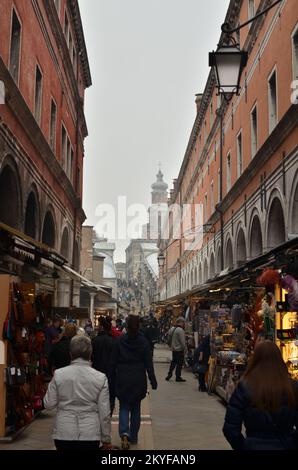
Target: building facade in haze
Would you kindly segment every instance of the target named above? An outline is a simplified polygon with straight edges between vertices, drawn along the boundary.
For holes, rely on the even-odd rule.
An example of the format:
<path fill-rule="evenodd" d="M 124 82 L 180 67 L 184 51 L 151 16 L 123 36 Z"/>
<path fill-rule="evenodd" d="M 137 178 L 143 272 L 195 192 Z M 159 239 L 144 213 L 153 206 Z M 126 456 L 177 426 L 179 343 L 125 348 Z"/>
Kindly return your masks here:
<path fill-rule="evenodd" d="M 284 0 L 267 13 L 239 31 L 240 47 L 248 52 L 248 62 L 242 74 L 240 96 L 236 96 L 228 103 L 217 95 L 215 75 L 211 69 L 203 94 L 197 95 L 197 112 L 178 178 L 171 193 L 170 205 L 175 204 L 181 206 L 188 204 L 193 208 L 191 216 L 183 228 L 182 237 L 175 239 L 172 232 L 169 241 L 161 241 L 160 246 L 166 257 L 165 268 L 160 280 L 161 299 L 174 297 L 244 265 L 247 261 L 256 259 L 298 236 L 298 108 L 297 104 L 298 72 L 298 9 L 296 0 Z M 231 0 L 224 20 L 234 27 L 245 22 L 256 13 L 262 11 L 269 2 L 263 1 Z M 191 231 L 194 235 L 196 231 L 195 204 L 203 206 L 203 221 L 204 227 L 201 245 L 188 250 L 186 233 Z"/>

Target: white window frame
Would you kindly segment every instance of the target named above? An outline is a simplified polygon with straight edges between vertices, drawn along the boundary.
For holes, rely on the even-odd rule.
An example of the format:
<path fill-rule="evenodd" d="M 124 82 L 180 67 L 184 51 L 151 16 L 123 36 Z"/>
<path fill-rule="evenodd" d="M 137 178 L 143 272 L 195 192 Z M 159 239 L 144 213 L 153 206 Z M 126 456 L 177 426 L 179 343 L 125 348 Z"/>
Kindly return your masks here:
<path fill-rule="evenodd" d="M 238 178 L 242 175 L 243 171 L 243 137 L 242 128 L 238 133 L 236 137 L 236 146 L 237 164 L 237 178 Z M 239 137 L 241 137 L 241 151 L 240 153 L 239 142 Z M 240 166 L 240 162 L 241 164 L 241 169 Z M 241 156 L 241 160 L 240 158 Z"/>
<path fill-rule="evenodd" d="M 250 121 L 251 141 L 251 159 L 253 159 L 256 154 L 258 150 L 258 106 L 256 102 L 250 112 Z M 254 128 L 253 123 L 253 115 L 255 111 L 256 113 L 256 128 L 255 143 L 253 140 L 253 132 Z"/>
<path fill-rule="evenodd" d="M 226 181 L 227 189 L 227 193 L 230 191 L 232 183 L 231 174 L 231 152 L 230 150 L 227 154 L 226 159 L 226 167 L 227 175 Z"/>
<path fill-rule="evenodd" d="M 55 100 L 52 95 L 51 97 L 50 104 L 51 102 L 50 111 L 50 118 L 49 135 L 49 139 L 50 145 L 52 150 L 54 154 L 56 153 L 57 141 L 57 121 L 58 109 L 56 100 Z M 55 125 L 54 133 L 53 146 L 51 144 L 52 144 L 51 140 L 52 134 L 51 136 L 52 126 L 52 104 L 53 102 L 56 108 L 56 112 Z"/>
<path fill-rule="evenodd" d="M 292 76 L 294 81 L 297 80 L 298 80 L 298 23 L 297 23 L 291 35 L 292 49 Z M 297 52 L 295 53 L 294 41 L 294 37 L 297 36 Z"/>
<path fill-rule="evenodd" d="M 252 19 L 255 15 L 256 14 L 255 5 L 255 0 L 248 0 L 248 20 Z M 252 23 L 249 25 L 249 29 L 251 27 Z M 253 6 L 253 8 L 250 7 Z"/>
<path fill-rule="evenodd" d="M 19 87 L 20 79 L 21 65 L 22 49 L 23 29 L 23 24 L 16 8 L 14 4 L 11 10 L 10 31 L 10 35 L 9 42 L 10 40 L 9 48 L 9 52 L 8 61 L 9 61 L 8 65 L 9 71 L 11 68 L 11 52 L 12 40 L 11 42 L 12 36 L 13 16 L 14 12 L 19 22 L 21 28 L 20 37 L 20 49 L 19 53 L 18 74 L 17 79 L 15 82 Z"/>
<path fill-rule="evenodd" d="M 275 128 L 278 123 L 278 83 L 277 66 L 275 65 L 267 79 L 267 89 L 268 109 L 268 120 L 269 136 Z M 271 113 L 270 102 L 270 82 L 274 74 L 275 74 L 276 80 L 276 116 L 275 123 L 276 124 L 272 125 Z"/>

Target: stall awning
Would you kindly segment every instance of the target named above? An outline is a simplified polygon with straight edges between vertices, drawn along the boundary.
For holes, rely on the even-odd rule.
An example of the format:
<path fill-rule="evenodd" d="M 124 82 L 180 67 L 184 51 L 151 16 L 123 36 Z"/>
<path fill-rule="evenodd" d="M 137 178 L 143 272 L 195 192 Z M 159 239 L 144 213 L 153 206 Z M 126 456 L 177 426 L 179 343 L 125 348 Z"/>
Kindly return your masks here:
<path fill-rule="evenodd" d="M 98 292 L 101 292 L 111 297 L 111 295 L 108 291 L 109 287 L 107 286 L 102 285 L 98 285 L 94 283 L 78 273 L 67 265 L 64 265 L 60 268 L 63 270 L 74 279 L 80 281 L 83 286 L 93 289 Z"/>

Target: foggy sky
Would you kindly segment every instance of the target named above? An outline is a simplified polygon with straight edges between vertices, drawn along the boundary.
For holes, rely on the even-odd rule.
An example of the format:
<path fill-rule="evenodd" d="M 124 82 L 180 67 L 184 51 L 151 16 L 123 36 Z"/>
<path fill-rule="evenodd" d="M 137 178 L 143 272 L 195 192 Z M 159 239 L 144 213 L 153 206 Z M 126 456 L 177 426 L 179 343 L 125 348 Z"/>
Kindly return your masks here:
<path fill-rule="evenodd" d="M 203 92 L 209 71 L 208 62 L 208 52 L 215 49 L 220 35 L 220 26 L 224 20 L 229 0 L 79 0 L 91 70 L 93 85 L 86 93 L 85 109 L 89 133 L 85 143 L 84 180 L 84 193 L 83 206 L 87 216 L 86 224 L 96 225 L 98 219 L 95 215 L 95 209 L 99 203 L 109 203 L 116 206 L 118 196 L 126 196 L 128 204 L 139 203 L 149 206 L 151 195 L 151 184 L 155 181 L 159 162 L 161 162 L 164 178 L 171 188 L 173 179 L 177 178 L 195 117 L 195 94 Z M 114 261 L 125 261 L 125 249 L 128 241 L 118 241 Z"/>

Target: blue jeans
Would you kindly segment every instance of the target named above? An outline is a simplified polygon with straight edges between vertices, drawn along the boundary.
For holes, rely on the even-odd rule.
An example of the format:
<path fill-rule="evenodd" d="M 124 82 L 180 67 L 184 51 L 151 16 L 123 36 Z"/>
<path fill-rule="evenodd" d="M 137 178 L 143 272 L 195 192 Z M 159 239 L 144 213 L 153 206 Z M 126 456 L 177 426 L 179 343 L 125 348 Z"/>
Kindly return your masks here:
<path fill-rule="evenodd" d="M 138 433 L 140 428 L 141 420 L 141 402 L 139 401 L 132 405 L 127 404 L 120 401 L 119 424 L 119 433 L 120 437 L 126 435 L 131 442 L 138 442 Z"/>

